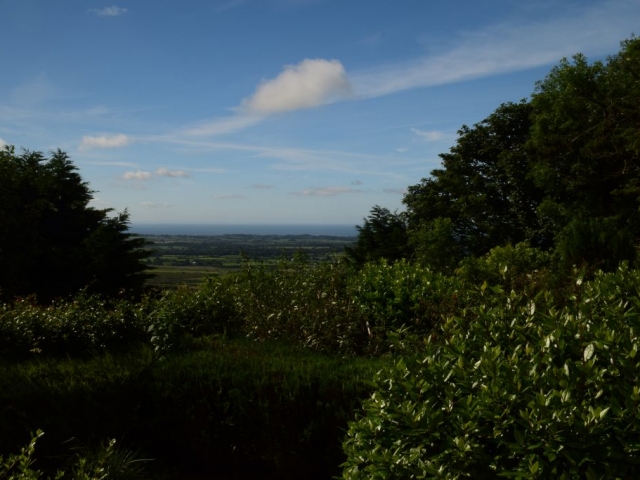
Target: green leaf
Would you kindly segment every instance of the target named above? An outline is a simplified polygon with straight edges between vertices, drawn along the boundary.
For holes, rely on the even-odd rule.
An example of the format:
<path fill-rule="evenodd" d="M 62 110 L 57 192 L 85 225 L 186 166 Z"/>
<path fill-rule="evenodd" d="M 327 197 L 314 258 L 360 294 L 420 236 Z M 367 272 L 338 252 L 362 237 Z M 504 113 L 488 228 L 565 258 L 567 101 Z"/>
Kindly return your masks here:
<path fill-rule="evenodd" d="M 524 446 L 525 440 L 525 434 L 521 431 L 516 429 L 515 431 L 514 429 L 514 435 L 516 439 L 516 440 L 520 445 Z"/>
<path fill-rule="evenodd" d="M 591 359 L 594 353 L 594 346 L 593 344 L 589 344 L 584 348 L 583 358 L 585 362 Z"/>

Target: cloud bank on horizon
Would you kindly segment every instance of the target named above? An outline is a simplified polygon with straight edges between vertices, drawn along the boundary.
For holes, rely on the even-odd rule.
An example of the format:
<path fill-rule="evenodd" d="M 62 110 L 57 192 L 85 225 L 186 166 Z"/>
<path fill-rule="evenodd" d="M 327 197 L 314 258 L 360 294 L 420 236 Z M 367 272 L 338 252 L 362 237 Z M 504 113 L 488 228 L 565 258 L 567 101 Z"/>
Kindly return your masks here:
<path fill-rule="evenodd" d="M 145 221 L 199 221 L 357 223 L 376 203 L 399 209 L 403 191 L 439 165 L 438 154 L 450 147 L 461 124 L 478 122 L 502 101 L 516 101 L 528 95 L 553 64 L 578 52 L 597 58 L 616 52 L 619 41 L 629 37 L 640 23 L 640 4 L 635 0 L 586 0 L 580 4 L 541 0 L 523 4 L 502 0 L 451 6 L 443 1 L 428 5 L 411 1 L 388 10 L 384 1 L 355 0 L 350 6 L 336 0 L 273 0 L 265 3 L 248 0 L 193 1 L 188 7 L 162 1 L 115 5 L 79 10 L 61 21 L 69 36 L 30 35 L 18 49 L 23 62 L 16 65 L 17 74 L 0 80 L 0 142 L 46 151 L 61 147 L 83 168 L 83 176 L 117 209 L 129 207 Z M 0 41 L 15 38 L 28 11 L 16 3 L 7 12 L 7 29 L 0 33 Z M 210 200 L 240 200 L 224 211 L 207 207 Z M 43 4 L 32 18 L 35 23 L 58 12 Z M 154 22 L 143 23 L 144 12 L 153 12 Z M 0 51 L 0 59 L 10 62 L 16 58 Z"/>

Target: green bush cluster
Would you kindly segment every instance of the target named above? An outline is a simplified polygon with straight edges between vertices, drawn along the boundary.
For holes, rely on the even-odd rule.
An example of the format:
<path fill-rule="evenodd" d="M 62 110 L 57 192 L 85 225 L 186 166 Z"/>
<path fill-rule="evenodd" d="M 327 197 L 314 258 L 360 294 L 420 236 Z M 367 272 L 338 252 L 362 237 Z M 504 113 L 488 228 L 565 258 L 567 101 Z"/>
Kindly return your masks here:
<path fill-rule="evenodd" d="M 246 263 L 241 273 L 233 277 L 231 288 L 235 297 L 235 303 L 243 331 L 246 336 L 258 340 L 280 340 L 321 351 L 352 351 L 358 335 L 358 321 L 346 295 L 346 280 L 351 270 L 346 263 L 326 263 L 315 266 L 309 264 L 303 255 L 297 255 L 289 260 L 283 259 L 276 268 L 270 269 L 261 264 Z"/>
<path fill-rule="evenodd" d="M 284 259 L 275 267 L 270 268 L 261 264 L 246 262 L 241 272 L 226 277 L 210 279 L 201 289 L 195 292 L 184 289 L 168 293 L 154 305 L 151 324 L 154 345 L 161 351 L 169 351 L 186 338 L 215 333 L 243 336 L 258 341 L 279 341 L 323 352 L 335 352 L 351 355 L 378 355 L 389 351 L 387 332 L 406 327 L 415 333 L 425 333 L 468 300 L 462 280 L 432 272 L 425 268 L 402 261 L 392 265 L 383 262 L 368 264 L 358 271 L 345 262 L 310 265 L 301 255 Z"/>
<path fill-rule="evenodd" d="M 229 287 L 231 282 L 220 279 L 211 279 L 195 291 L 186 287 L 166 291 L 159 300 L 147 299 L 147 306 L 150 313 L 147 320 L 149 340 L 159 354 L 163 355 L 188 345 L 188 339 L 217 334 L 236 335 L 240 333 L 240 324 L 233 289 Z"/>
<path fill-rule="evenodd" d="M 130 445 L 208 469 L 235 462 L 278 470 L 287 465 L 332 465 L 325 474 L 344 460 L 338 447 L 344 430 L 362 398 L 375 389 L 344 443 L 346 478 L 434 476 L 492 478 L 501 473 L 517 477 L 602 478 L 636 474 L 638 384 L 637 341 L 640 273 L 623 266 L 614 274 L 568 274 L 554 266 L 554 257 L 523 245 L 495 249 L 483 257 L 466 261 L 450 276 L 405 262 L 368 264 L 358 271 L 345 263 L 310 266 L 300 257 L 283 261 L 274 268 L 248 262 L 239 274 L 210 280 L 198 290 L 180 289 L 137 303 L 83 297 L 46 307 L 20 302 L 2 307 L 0 324 L 4 360 L 0 363 L 0 403 L 10 406 L 0 413 L 0 452 L 6 453 L 38 427 L 48 432 L 42 451 L 58 455 L 57 445 L 69 438 L 127 438 Z M 378 374 L 372 387 L 365 378 L 388 363 L 388 355 L 377 361 L 353 358 L 387 353 L 403 355 Z M 311 354 L 312 349 L 332 355 Z"/>
<path fill-rule="evenodd" d="M 64 355 L 85 355 L 100 351 L 122 349 L 146 339 L 146 325 L 148 314 L 145 303 L 137 304 L 123 300 L 119 301 L 107 301 L 96 296 L 80 295 L 70 301 L 62 301 L 46 306 L 36 305 L 28 299 L 22 299 L 10 304 L 0 304 L 0 356 L 14 358 L 43 354 L 47 356 Z"/>
<path fill-rule="evenodd" d="M 301 256 L 283 260 L 275 267 L 246 261 L 242 271 L 232 275 L 212 278 L 195 291 L 186 287 L 164 292 L 159 298 L 147 297 L 135 304 L 126 300 L 104 300 L 97 296 L 81 295 L 70 301 L 60 301 L 49 306 L 35 305 L 26 300 L 0 306 L 0 350 L 4 357 L 15 358 L 39 355 L 88 355 L 95 352 L 126 348 L 131 345 L 150 342 L 161 356 L 187 347 L 192 339 L 212 335 L 240 336 L 260 341 L 281 341 L 318 351 L 357 355 L 380 355 L 389 351 L 388 333 L 402 328 L 416 334 L 426 334 L 448 317 L 476 301 L 472 286 L 486 281 L 509 290 L 535 292 L 562 286 L 562 273 L 553 269 L 555 259 L 543 251 L 520 245 L 495 248 L 484 257 L 465 260 L 455 274 L 447 275 L 403 260 L 392 264 L 382 261 L 366 264 L 358 271 L 345 261 L 311 265 Z"/>
<path fill-rule="evenodd" d="M 348 456 L 343 478 L 539 478 L 636 478 L 640 472 L 639 362 L 640 332 L 640 273 L 622 266 L 613 274 L 598 273 L 590 283 L 576 276 L 576 289 L 564 299 L 562 309 L 548 291 L 532 296 L 496 288 L 481 288 L 478 305 L 458 312 L 437 329 L 437 335 L 428 338 L 419 357 L 408 356 L 375 377 L 376 391 L 364 404 L 365 414 L 351 424 L 344 447 Z"/>
<path fill-rule="evenodd" d="M 434 272 L 428 268 L 410 264 L 404 260 L 391 264 L 383 260 L 377 263 L 369 263 L 349 278 L 348 291 L 351 301 L 365 323 L 369 344 L 369 352 L 388 351 L 388 333 L 402 329 L 406 329 L 416 334 L 427 334 L 446 317 L 453 314 L 468 300 L 468 291 L 459 279 Z"/>

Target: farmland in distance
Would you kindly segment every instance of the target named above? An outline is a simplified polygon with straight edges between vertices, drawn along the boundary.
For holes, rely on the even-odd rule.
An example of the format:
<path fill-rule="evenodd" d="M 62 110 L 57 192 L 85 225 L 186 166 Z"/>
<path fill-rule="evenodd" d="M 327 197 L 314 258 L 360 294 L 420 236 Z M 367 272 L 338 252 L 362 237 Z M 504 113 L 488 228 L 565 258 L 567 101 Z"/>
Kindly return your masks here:
<path fill-rule="evenodd" d="M 196 286 L 208 277 L 222 275 L 238 271 L 242 267 L 243 256 L 266 265 L 275 265 L 283 258 L 290 258 L 298 252 L 303 253 L 310 263 L 335 260 L 344 252 L 344 248 L 351 245 L 356 241 L 356 237 L 312 235 L 268 235 L 228 234 L 211 236 L 169 235 L 142 235 L 150 244 L 148 248 L 153 252 L 147 262 L 152 269 L 154 276 L 147 281 L 147 285 L 163 288 L 171 288 L 181 285 Z"/>

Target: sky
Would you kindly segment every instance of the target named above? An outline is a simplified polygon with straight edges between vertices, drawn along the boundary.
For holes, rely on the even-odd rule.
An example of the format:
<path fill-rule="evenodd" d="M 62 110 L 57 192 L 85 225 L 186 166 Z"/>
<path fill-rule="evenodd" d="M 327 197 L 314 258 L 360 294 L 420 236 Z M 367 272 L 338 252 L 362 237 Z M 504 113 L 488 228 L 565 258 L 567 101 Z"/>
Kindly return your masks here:
<path fill-rule="evenodd" d="M 130 212 L 132 223 L 219 224 L 361 224 L 374 205 L 401 211 L 404 191 L 441 166 L 439 155 L 455 144 L 458 128 L 480 122 L 502 103 L 530 97 L 536 86 L 562 58 L 582 52 L 592 62 L 618 52 L 621 41 L 640 31 L 640 2 L 636 0 L 455 0 L 54 0 L 0 0 L 0 64 L 0 143 L 34 151 L 65 150 L 95 194 L 91 206 Z"/>

